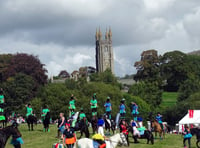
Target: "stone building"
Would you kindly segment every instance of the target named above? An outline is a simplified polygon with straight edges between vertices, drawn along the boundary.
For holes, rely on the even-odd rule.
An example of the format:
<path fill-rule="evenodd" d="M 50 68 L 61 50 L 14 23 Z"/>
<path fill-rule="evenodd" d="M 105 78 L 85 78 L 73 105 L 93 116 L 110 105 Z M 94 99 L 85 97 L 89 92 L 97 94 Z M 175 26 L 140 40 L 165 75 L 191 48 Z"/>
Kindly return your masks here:
<path fill-rule="evenodd" d="M 96 42 L 96 68 L 97 72 L 103 72 L 109 68 L 114 75 L 114 60 L 113 55 L 112 38 L 112 32 L 110 28 L 108 32 L 106 29 L 105 38 L 105 39 L 102 38 L 102 34 L 100 28 L 98 29 L 100 30 L 96 30 L 96 36 L 95 34 Z"/>

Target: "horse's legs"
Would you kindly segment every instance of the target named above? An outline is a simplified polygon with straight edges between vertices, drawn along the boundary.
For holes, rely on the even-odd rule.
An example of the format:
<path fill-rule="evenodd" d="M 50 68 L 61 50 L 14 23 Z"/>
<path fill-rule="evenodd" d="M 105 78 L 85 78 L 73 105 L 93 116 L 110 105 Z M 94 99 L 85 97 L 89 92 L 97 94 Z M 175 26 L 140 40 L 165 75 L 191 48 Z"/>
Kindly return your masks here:
<path fill-rule="evenodd" d="M 28 129 L 30 132 L 30 123 L 26 123 L 28 124 Z"/>
<path fill-rule="evenodd" d="M 33 132 L 33 123 L 31 123 L 31 129 Z"/>

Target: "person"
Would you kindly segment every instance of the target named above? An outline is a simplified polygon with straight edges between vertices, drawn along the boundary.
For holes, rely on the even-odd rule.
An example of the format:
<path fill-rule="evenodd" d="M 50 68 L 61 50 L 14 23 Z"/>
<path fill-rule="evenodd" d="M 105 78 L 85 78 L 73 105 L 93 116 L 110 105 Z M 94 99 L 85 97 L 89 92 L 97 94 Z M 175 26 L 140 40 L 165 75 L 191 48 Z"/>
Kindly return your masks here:
<path fill-rule="evenodd" d="M 1 87 L 0 92 L 0 121 L 5 120 L 4 111 L 4 104 L 5 102 L 3 93 L 3 89 Z"/>
<path fill-rule="evenodd" d="M 94 93 L 90 102 L 92 112 L 92 116 L 97 115 L 97 100 L 96 93 Z"/>
<path fill-rule="evenodd" d="M 42 120 L 44 120 L 47 113 L 50 112 L 50 111 L 47 106 L 48 105 L 44 105 L 44 108 L 42 110 L 42 116 L 41 114 Z"/>
<path fill-rule="evenodd" d="M 112 109 L 110 101 L 110 97 L 107 97 L 107 100 L 105 104 L 104 103 L 105 110 L 106 108 L 106 113 L 107 117 L 111 120 L 111 111 Z"/>
<path fill-rule="evenodd" d="M 33 110 L 31 106 L 31 104 L 25 105 L 26 107 L 26 112 L 27 110 L 26 117 L 30 116 L 28 115 L 33 115 Z"/>
<path fill-rule="evenodd" d="M 157 122 L 160 124 L 162 131 L 164 128 L 162 120 L 162 116 L 158 111 L 156 118 Z"/>
<path fill-rule="evenodd" d="M 83 108 L 81 108 L 79 116 L 80 121 L 81 120 L 86 117 L 85 112 L 84 114 Z"/>
<path fill-rule="evenodd" d="M 71 98 L 69 102 L 69 103 L 70 116 L 73 116 L 75 113 L 75 108 L 76 110 L 75 103 L 76 99 L 72 93 Z"/>
<path fill-rule="evenodd" d="M 97 148 L 106 148 L 106 145 L 104 137 L 100 134 L 95 134 L 95 136 L 94 134 L 92 138 L 93 140 L 93 147 L 95 148 L 99 147 Z"/>
<path fill-rule="evenodd" d="M 138 110 L 138 106 L 135 102 L 131 102 L 131 108 L 134 122 L 135 121 L 137 121 L 137 115 L 139 114 Z"/>
<path fill-rule="evenodd" d="M 63 133 L 63 145 L 64 145 L 68 148 L 73 148 L 76 141 L 76 136 L 75 132 L 73 128 L 70 128 L 70 124 L 68 123 L 65 124 L 65 129 Z"/>
<path fill-rule="evenodd" d="M 103 135 L 101 136 L 105 137 L 104 133 L 103 124 L 104 126 L 104 121 L 102 116 L 100 116 L 97 122 L 98 128 L 98 134 Z"/>
<path fill-rule="evenodd" d="M 48 105 L 44 105 L 44 109 L 43 107 L 42 112 L 41 118 L 42 116 L 42 121 L 43 123 L 48 112 L 50 112 L 50 111 L 47 106 Z M 42 130 L 45 131 L 45 128 Z M 50 129 L 47 130 L 50 131 Z"/>
<path fill-rule="evenodd" d="M 120 111 L 120 115 L 121 119 L 125 118 L 126 111 L 125 110 L 126 106 L 125 105 L 125 100 L 124 97 L 121 101 L 120 108 L 119 106 Z"/>
<path fill-rule="evenodd" d="M 131 123 L 131 125 L 133 129 L 133 136 L 135 136 L 140 137 L 140 133 L 137 128 L 138 128 L 138 125 L 136 121 L 134 120 L 132 120 Z M 136 140 L 135 142 L 137 142 Z"/>
<path fill-rule="evenodd" d="M 186 125 L 185 124 L 185 129 L 183 135 L 184 133 L 184 137 L 183 142 L 184 148 L 188 148 L 186 146 L 186 142 L 188 139 L 188 147 L 191 148 L 191 142 L 192 134 L 190 132 L 190 128 Z"/>
<path fill-rule="evenodd" d="M 123 132 L 125 136 L 129 147 L 129 143 L 128 132 L 128 125 L 125 121 L 124 118 L 122 121 L 121 119 L 120 127 L 120 131 L 122 134 Z"/>
<path fill-rule="evenodd" d="M 23 139 L 20 137 L 23 135 L 18 135 L 14 134 L 13 136 L 12 134 L 12 138 L 10 144 L 11 144 L 15 147 L 13 148 L 21 148 L 21 144 L 24 144 Z M 18 124 L 15 120 L 15 123 L 14 121 L 12 125 L 17 127 L 18 125 Z"/>
<path fill-rule="evenodd" d="M 59 117 L 60 115 L 60 122 L 58 124 L 58 136 L 57 137 L 59 138 L 60 131 L 63 135 L 63 133 L 65 129 L 66 119 L 65 121 L 64 113 L 60 113 Z M 62 135 L 61 138 L 63 138 Z"/>

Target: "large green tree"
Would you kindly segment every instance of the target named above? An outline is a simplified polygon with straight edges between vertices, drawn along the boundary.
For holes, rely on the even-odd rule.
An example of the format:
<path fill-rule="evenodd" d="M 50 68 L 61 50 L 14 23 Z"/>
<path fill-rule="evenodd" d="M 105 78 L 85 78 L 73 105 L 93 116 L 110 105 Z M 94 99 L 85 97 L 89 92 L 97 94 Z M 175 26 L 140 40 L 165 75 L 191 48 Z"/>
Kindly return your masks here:
<path fill-rule="evenodd" d="M 188 77 L 188 71 L 190 70 L 187 63 L 187 55 L 179 51 L 171 51 L 173 52 L 168 52 L 163 55 L 161 59 L 161 73 L 164 80 L 166 80 L 165 90 L 168 91 L 178 91 L 178 90 L 180 86 Z"/>

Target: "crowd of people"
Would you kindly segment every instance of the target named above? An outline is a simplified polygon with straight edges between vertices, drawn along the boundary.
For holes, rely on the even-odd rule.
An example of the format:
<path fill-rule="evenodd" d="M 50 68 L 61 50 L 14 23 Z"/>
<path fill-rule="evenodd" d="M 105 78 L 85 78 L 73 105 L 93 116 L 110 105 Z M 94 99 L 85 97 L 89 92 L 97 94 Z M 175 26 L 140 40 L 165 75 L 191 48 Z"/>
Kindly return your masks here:
<path fill-rule="evenodd" d="M 60 119 L 58 121 L 58 133 L 57 137 L 63 139 L 63 144 L 67 146 L 67 148 L 73 148 L 77 138 L 74 129 L 70 127 L 72 126 L 65 117 L 64 113 L 60 113 L 59 115 Z M 106 114 L 107 119 L 111 120 L 112 116 L 112 109 L 111 98 L 108 96 L 106 99 L 104 106 L 105 108 L 105 115 L 101 115 L 98 119 L 97 125 L 98 127 L 97 134 L 95 134 L 92 138 L 96 141 L 98 145 L 102 148 L 106 147 L 104 141 L 109 138 L 107 138 L 104 133 L 104 122 L 103 116 L 105 116 Z M 136 136 L 140 137 L 141 133 L 138 129 L 141 128 L 144 132 L 145 128 L 143 126 L 141 117 L 139 117 L 139 109 L 138 105 L 134 102 L 131 102 L 131 109 L 132 119 L 130 123 L 133 129 L 133 135 Z M 126 138 L 129 145 L 128 135 L 129 129 L 128 131 L 128 126 L 129 126 L 125 120 L 126 111 L 125 98 L 122 98 L 121 101 L 119 108 L 120 120 L 119 118 L 120 123 L 119 125 L 120 131 L 126 135 Z M 89 103 L 91 110 L 92 117 L 93 116 L 97 116 L 97 112 L 98 104 L 97 97 L 96 93 L 94 93 Z M 69 116 L 72 117 L 75 115 L 76 111 L 76 105 L 77 98 L 72 94 L 70 99 L 69 102 L 69 112 L 70 112 Z M 1 87 L 0 92 L 0 121 L 5 120 L 4 112 L 4 108 L 5 100 L 3 93 L 3 89 Z M 189 127 L 185 127 L 184 135 L 184 139 L 183 142 L 185 147 L 185 143 L 187 139 L 190 146 L 190 140 L 192 136 Z M 11 142 L 15 148 L 20 148 L 20 147 L 23 142 L 23 140 L 19 137 L 13 137 Z M 33 110 L 31 106 L 31 104 L 27 104 L 26 107 L 26 117 L 27 119 L 30 115 L 34 116 Z M 45 118 L 45 117 L 50 110 L 46 105 L 42 108 L 41 116 L 42 122 Z M 78 116 L 80 124 L 85 118 L 86 120 L 86 115 L 84 112 L 83 108 L 81 108 Z M 157 122 L 159 123 L 162 129 L 163 129 L 162 116 L 159 112 L 156 117 Z"/>

